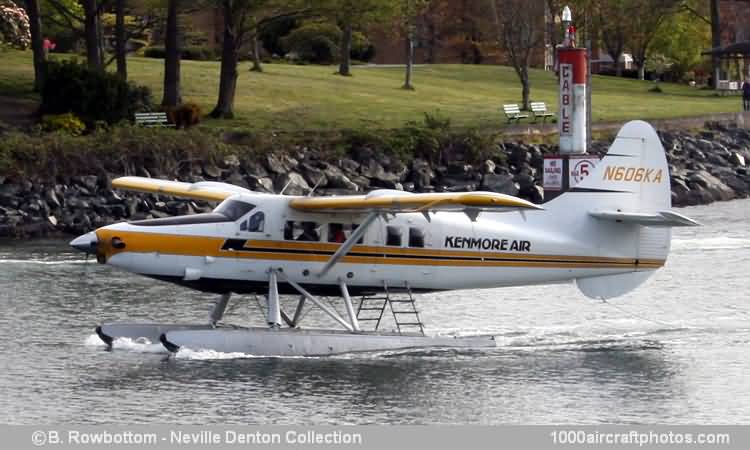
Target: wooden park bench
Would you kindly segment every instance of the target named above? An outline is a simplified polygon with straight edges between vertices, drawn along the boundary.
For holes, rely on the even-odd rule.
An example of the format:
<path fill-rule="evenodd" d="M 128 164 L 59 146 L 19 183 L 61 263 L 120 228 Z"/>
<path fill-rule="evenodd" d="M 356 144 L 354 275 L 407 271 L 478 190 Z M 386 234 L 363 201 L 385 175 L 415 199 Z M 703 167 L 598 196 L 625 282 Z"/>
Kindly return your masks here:
<path fill-rule="evenodd" d="M 723 80 L 719 80 L 717 84 L 717 92 L 719 96 L 726 95 L 737 94 L 741 93 L 741 83 L 737 81 Z"/>
<path fill-rule="evenodd" d="M 546 119 L 555 115 L 548 111 L 546 104 L 543 102 L 531 102 L 530 105 L 534 118 L 534 122 L 537 122 L 538 119 L 541 118 L 543 119 L 543 123 L 546 123 Z"/>
<path fill-rule="evenodd" d="M 135 124 L 138 125 L 150 127 L 157 126 L 171 127 L 175 124 L 170 124 L 167 116 L 166 112 L 144 112 L 140 113 L 134 113 Z"/>
<path fill-rule="evenodd" d="M 528 118 L 528 114 L 522 114 L 518 105 L 519 104 L 504 104 L 503 107 L 504 112 L 509 124 L 513 121 L 519 122 L 521 119 Z"/>

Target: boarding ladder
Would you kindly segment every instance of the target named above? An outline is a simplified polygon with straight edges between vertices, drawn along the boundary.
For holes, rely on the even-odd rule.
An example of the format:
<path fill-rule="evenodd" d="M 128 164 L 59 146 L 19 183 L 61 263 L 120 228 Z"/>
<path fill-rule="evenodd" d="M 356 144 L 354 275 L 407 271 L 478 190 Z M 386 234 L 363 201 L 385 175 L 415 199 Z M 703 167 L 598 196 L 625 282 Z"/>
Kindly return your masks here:
<path fill-rule="evenodd" d="M 390 309 L 399 334 L 402 334 L 409 331 L 416 332 L 417 328 L 420 334 L 424 335 L 424 326 L 422 322 L 413 296 L 410 287 L 406 283 L 404 287 L 390 287 L 384 282 L 384 287 L 382 295 L 378 294 L 372 295 L 363 295 L 360 300 L 359 306 L 357 312 L 357 319 L 360 323 L 369 322 L 374 322 L 373 331 L 378 331 L 386 309 Z"/>

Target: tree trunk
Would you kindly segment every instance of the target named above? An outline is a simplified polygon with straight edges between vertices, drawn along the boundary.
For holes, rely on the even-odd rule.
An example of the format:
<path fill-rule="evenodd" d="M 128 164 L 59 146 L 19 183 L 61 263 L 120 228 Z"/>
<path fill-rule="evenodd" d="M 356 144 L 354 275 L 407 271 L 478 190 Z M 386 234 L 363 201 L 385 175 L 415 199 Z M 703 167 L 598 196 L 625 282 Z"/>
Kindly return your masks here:
<path fill-rule="evenodd" d="M 102 23 L 101 18 L 101 12 L 99 8 L 97 5 L 96 20 L 97 33 L 98 39 L 99 59 L 102 71 L 106 69 L 105 64 L 105 56 L 106 44 L 104 36 Z"/>
<path fill-rule="evenodd" d="M 165 61 L 164 84 L 164 94 L 162 102 L 162 106 L 175 106 L 181 103 L 180 82 L 180 45 L 178 25 L 178 14 L 179 0 L 169 0 L 165 40 Z"/>
<path fill-rule="evenodd" d="M 116 20 L 115 33 L 115 38 L 116 42 L 115 46 L 117 71 L 118 76 L 125 80 L 127 79 L 127 62 L 126 58 L 127 54 L 125 28 L 125 13 L 124 6 L 125 0 L 116 0 L 115 7 Z"/>
<path fill-rule="evenodd" d="M 44 81 L 44 63 L 46 60 L 46 52 L 43 45 L 39 4 L 38 0 L 26 0 L 26 11 L 29 18 L 30 26 L 31 43 L 33 52 L 34 74 L 35 74 L 34 83 L 34 90 L 38 92 L 41 91 Z"/>
<path fill-rule="evenodd" d="M 343 31 L 340 52 L 340 62 L 338 74 L 344 76 L 351 76 L 351 56 L 352 36 L 353 32 L 351 23 L 350 21 L 346 23 Z"/>
<path fill-rule="evenodd" d="M 522 68 L 520 76 L 522 85 L 522 110 L 530 110 L 530 86 L 528 74 L 528 70 L 525 66 L 524 68 Z"/>
<path fill-rule="evenodd" d="M 412 83 L 413 66 L 414 58 L 414 42 L 412 38 L 412 34 L 408 33 L 406 40 L 406 64 L 405 81 L 403 89 L 409 90 L 413 90 L 415 89 Z"/>
<path fill-rule="evenodd" d="M 712 43 L 712 47 L 721 47 L 721 28 L 720 19 L 719 0 L 711 0 L 710 4 L 711 12 L 711 23 Z M 721 59 L 717 56 L 713 56 L 712 60 L 713 72 L 713 88 L 718 90 L 718 84 L 720 76 L 721 66 Z"/>
<path fill-rule="evenodd" d="M 90 68 L 101 70 L 102 65 L 98 27 L 98 10 L 96 0 L 82 0 L 82 4 L 85 16 L 84 25 L 84 35 L 85 39 L 87 63 Z"/>
<path fill-rule="evenodd" d="M 645 61 L 643 61 L 639 63 L 638 68 L 638 74 L 639 80 L 645 80 Z"/>
<path fill-rule="evenodd" d="M 437 31 L 435 27 L 434 23 L 430 22 L 429 25 L 429 36 L 427 52 L 426 60 L 425 62 L 429 64 L 435 64 L 435 55 L 437 44 Z"/>
<path fill-rule="evenodd" d="M 250 70 L 254 72 L 263 72 L 263 69 L 260 54 L 260 46 L 258 36 L 258 32 L 257 29 L 252 38 L 253 44 L 253 65 Z"/>
<path fill-rule="evenodd" d="M 625 59 L 622 53 L 623 51 L 622 47 L 618 47 L 615 52 L 610 52 L 610 57 L 612 57 L 614 61 L 615 67 L 616 77 L 623 77 L 623 71 L 625 63 Z M 623 61 L 621 65 L 620 58 L 621 54 L 623 57 Z"/>
<path fill-rule="evenodd" d="M 217 104 L 210 115 L 215 118 L 226 118 L 231 119 L 234 115 L 233 110 L 238 73 L 237 68 L 239 57 L 239 53 L 236 36 L 232 31 L 232 24 L 227 20 L 224 31 L 220 78 L 219 94 Z"/>

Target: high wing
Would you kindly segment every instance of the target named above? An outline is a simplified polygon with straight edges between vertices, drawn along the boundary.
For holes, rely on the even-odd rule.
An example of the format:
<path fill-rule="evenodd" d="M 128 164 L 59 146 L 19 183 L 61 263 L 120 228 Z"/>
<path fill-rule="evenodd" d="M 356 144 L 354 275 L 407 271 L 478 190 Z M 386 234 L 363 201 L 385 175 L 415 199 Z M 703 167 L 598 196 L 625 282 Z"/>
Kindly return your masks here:
<path fill-rule="evenodd" d="M 142 177 L 128 176 L 114 179 L 111 187 L 126 190 L 169 195 L 173 196 L 200 200 L 220 202 L 233 195 L 243 193 L 253 193 L 250 190 L 237 186 L 225 183 L 207 181 L 192 183 L 165 180 Z"/>
<path fill-rule="evenodd" d="M 330 213 L 362 213 L 376 211 L 382 213 L 391 213 L 453 211 L 515 211 L 529 209 L 544 209 L 523 199 L 503 194 L 487 192 L 439 193 L 409 193 L 401 191 L 381 190 L 364 195 L 328 197 L 311 197 L 290 199 L 289 206 L 294 209 L 305 212 Z"/>

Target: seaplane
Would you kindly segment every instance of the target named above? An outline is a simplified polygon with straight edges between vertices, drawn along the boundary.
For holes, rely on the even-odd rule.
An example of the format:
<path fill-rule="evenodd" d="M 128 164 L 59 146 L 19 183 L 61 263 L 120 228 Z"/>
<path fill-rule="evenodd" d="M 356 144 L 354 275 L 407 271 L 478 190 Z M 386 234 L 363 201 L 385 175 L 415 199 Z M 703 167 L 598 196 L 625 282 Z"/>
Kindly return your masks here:
<path fill-rule="evenodd" d="M 301 196 L 261 193 L 218 182 L 184 182 L 128 176 L 112 180 L 113 188 L 218 203 L 211 213 L 123 222 L 105 226 L 72 240 L 71 247 L 96 256 L 98 263 L 219 296 L 203 323 L 104 323 L 95 328 L 98 335 L 108 346 L 121 337 L 161 344 L 172 353 L 182 348 L 235 352 L 263 356 L 321 356 L 361 352 L 436 348 L 495 347 L 493 336 L 430 336 L 425 332 L 414 297 L 427 292 L 573 282 L 585 296 L 598 299 L 614 298 L 634 289 L 665 264 L 669 252 L 672 227 L 699 225 L 693 220 L 671 210 L 670 171 L 657 133 L 647 122 L 632 121 L 622 128 L 605 156 L 584 180 L 567 192 L 541 205 L 512 196 L 488 192 L 411 193 L 378 189 L 363 195 Z M 223 323 L 224 314 L 232 295 L 256 295 L 265 305 L 259 310 L 268 326 L 247 327 Z M 304 306 L 321 309 L 340 329 L 304 328 Z M 396 326 L 387 332 L 380 327 L 388 309 Z M 292 295 L 297 308 L 285 310 L 279 297 Z"/>

